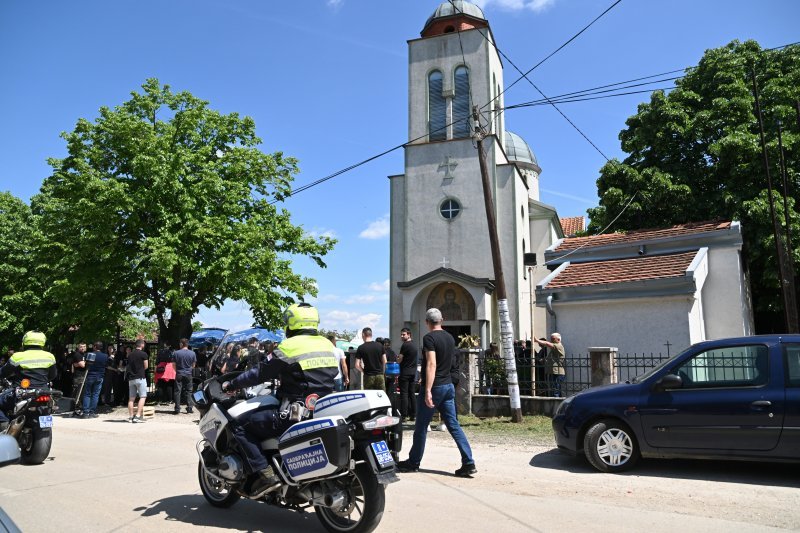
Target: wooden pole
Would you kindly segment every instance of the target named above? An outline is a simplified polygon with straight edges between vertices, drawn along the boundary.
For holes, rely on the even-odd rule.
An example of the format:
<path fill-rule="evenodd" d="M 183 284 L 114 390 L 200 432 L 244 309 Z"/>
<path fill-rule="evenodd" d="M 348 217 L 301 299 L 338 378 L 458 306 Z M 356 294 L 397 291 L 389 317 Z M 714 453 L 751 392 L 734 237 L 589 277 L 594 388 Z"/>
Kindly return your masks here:
<path fill-rule="evenodd" d="M 476 125 L 475 132 L 483 189 L 485 208 L 487 219 L 495 280 L 495 292 L 497 301 L 501 335 L 501 349 L 505 363 L 512 421 L 517 422 L 522 422 L 522 416 L 519 386 L 513 344 L 513 327 L 511 323 L 501 258 L 493 198 L 491 190 L 483 143 L 484 135 L 479 124 L 479 118 L 477 106 L 473 106 L 473 119 Z"/>
<path fill-rule="evenodd" d="M 755 103 L 755 110 L 758 122 L 765 171 L 767 179 L 768 191 L 768 200 L 776 249 L 779 270 L 779 274 L 783 297 L 787 333 L 798 333 L 798 317 L 796 297 L 792 288 L 793 284 L 790 279 L 791 275 L 789 271 L 782 235 L 775 214 L 773 194 L 773 188 L 769 166 L 769 161 L 766 146 L 763 122 L 760 105 L 758 86 L 755 71 L 753 67 L 752 72 Z"/>

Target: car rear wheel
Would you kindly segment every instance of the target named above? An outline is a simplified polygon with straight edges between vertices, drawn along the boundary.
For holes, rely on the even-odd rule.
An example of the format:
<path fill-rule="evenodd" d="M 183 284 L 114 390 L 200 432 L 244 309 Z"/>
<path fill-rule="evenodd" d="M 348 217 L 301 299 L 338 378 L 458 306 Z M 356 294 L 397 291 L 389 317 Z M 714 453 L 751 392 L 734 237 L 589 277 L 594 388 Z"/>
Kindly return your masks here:
<path fill-rule="evenodd" d="M 604 419 L 591 426 L 584 437 L 584 452 L 589 462 L 598 470 L 602 472 L 613 473 L 624 471 L 634 466 L 639 458 L 639 450 L 635 437 L 630 429 L 623 423 L 610 419 Z"/>

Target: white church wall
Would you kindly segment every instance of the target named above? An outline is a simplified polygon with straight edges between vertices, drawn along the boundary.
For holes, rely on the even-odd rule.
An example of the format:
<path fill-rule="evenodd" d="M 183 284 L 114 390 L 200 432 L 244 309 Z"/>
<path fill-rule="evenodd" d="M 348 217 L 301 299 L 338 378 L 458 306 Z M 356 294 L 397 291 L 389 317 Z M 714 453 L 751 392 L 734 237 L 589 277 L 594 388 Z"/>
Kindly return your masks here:
<path fill-rule="evenodd" d="M 556 326 L 561 334 L 567 354 L 585 355 L 588 347 L 601 346 L 618 347 L 620 354 L 667 354 L 667 342 L 671 356 L 691 345 L 687 316 L 691 308 L 693 298 L 685 296 L 674 297 L 621 299 L 613 300 L 554 303 L 553 307 L 556 314 Z M 547 335 L 553 332 L 553 317 L 548 315 Z"/>
<path fill-rule="evenodd" d="M 405 274 L 399 279 L 410 280 L 443 266 L 478 277 L 493 277 L 488 231 L 477 232 L 475 228 L 486 228 L 486 221 L 479 166 L 471 140 L 460 140 L 419 146 L 411 146 L 406 149 L 407 164 L 406 193 L 405 198 L 414 198 L 401 205 L 393 204 L 393 209 L 403 212 L 401 216 L 406 216 L 405 232 L 407 265 Z M 439 207 L 447 197 L 459 201 L 463 211 L 454 219 L 447 221 L 439 214 Z M 452 172 L 453 178 L 446 178 L 444 169 L 439 168 L 448 156 L 459 163 Z"/>
<path fill-rule="evenodd" d="M 404 237 L 406 233 L 405 223 L 406 219 L 404 211 L 390 208 L 390 280 L 401 280 L 405 271 L 405 260 L 406 254 L 405 245 L 406 241 Z M 403 319 L 402 309 L 403 303 L 402 291 L 397 287 L 396 283 L 391 283 L 390 288 L 390 305 L 389 314 L 392 337 L 397 336 L 400 329 L 406 326 Z M 406 204 L 405 194 L 406 180 L 404 175 L 390 176 L 390 206 Z"/>
<path fill-rule="evenodd" d="M 750 315 L 739 248 L 734 247 L 719 247 L 709 249 L 709 275 L 703 290 L 703 297 L 704 313 L 707 331 L 707 338 L 712 339 L 748 335 L 752 333 L 752 319 Z"/>

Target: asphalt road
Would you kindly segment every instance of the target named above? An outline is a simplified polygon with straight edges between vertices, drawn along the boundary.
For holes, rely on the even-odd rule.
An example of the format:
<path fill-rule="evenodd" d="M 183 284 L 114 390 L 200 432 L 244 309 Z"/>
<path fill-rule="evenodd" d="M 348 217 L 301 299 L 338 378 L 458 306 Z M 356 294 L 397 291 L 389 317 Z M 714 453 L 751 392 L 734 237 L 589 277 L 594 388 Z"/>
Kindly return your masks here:
<path fill-rule="evenodd" d="M 662 531 L 766 531 L 778 529 L 800 530 L 800 466 L 686 461 L 645 461 L 633 473 L 615 476 L 596 473 L 583 462 L 565 457 L 550 448 L 484 438 L 472 440 L 479 473 L 472 479 L 458 479 L 451 474 L 459 465 L 458 453 L 447 434 L 431 433 L 421 472 L 401 475 L 401 481 L 387 487 L 387 506 L 379 531 L 437 530 L 477 532 Z M 312 510 L 301 515 L 244 499 L 226 511 L 207 506 L 197 485 L 196 426 L 188 415 L 172 416 L 165 409 L 156 419 L 140 425 L 128 424 L 121 413 L 90 420 L 56 418 L 52 456 L 41 466 L 14 465 L 0 469 L 0 504 L 24 532 L 199 531 L 220 530 L 287 532 L 324 532 Z"/>

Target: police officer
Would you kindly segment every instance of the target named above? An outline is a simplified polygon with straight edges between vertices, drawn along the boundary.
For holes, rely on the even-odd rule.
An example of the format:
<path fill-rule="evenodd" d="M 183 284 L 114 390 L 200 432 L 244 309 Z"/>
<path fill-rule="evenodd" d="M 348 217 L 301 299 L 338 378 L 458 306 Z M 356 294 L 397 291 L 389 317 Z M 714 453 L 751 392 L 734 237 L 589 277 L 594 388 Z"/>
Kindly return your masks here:
<path fill-rule="evenodd" d="M 16 387 L 20 386 L 23 379 L 28 379 L 31 388 L 44 387 L 57 376 L 56 360 L 53 354 L 42 349 L 46 342 L 46 337 L 43 333 L 36 331 L 29 331 L 22 338 L 23 351 L 15 353 L 0 370 L 0 377 L 9 379 L 13 386 L 0 394 L 0 431 L 8 426 L 9 420 L 8 416 L 14 408 Z"/>
<path fill-rule="evenodd" d="M 280 386 L 276 394 L 284 406 L 296 401 L 303 401 L 308 405 L 317 398 L 328 394 L 335 389 L 334 379 L 338 372 L 338 367 L 331 343 L 324 337 L 318 334 L 319 315 L 317 309 L 306 303 L 298 303 L 289 307 L 283 314 L 287 338 L 274 350 L 272 359 L 259 362 L 257 366 L 241 374 L 229 382 L 222 383 L 223 391 L 249 387 L 280 377 Z M 240 418 L 233 429 L 233 433 L 243 452 L 252 472 L 260 472 L 261 476 L 252 488 L 252 493 L 265 493 L 280 487 L 280 480 L 261 452 L 260 442 L 268 438 L 280 436 L 294 422 L 281 414 L 280 409 L 269 408 L 254 411 Z"/>

